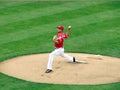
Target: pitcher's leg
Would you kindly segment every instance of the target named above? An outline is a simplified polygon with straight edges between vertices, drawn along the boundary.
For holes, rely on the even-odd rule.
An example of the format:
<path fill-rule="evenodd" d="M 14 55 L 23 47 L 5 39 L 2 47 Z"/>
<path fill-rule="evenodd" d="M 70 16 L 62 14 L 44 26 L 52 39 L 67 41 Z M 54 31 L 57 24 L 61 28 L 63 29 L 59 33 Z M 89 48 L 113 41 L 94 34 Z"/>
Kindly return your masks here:
<path fill-rule="evenodd" d="M 67 59 L 68 61 L 73 62 L 73 58 L 75 58 L 64 53 L 64 49 L 65 48 L 61 49 L 61 56 Z"/>
<path fill-rule="evenodd" d="M 46 73 L 48 73 L 52 71 L 52 67 L 53 61 L 55 56 L 59 55 L 59 49 L 55 49 L 52 53 L 49 54 L 48 64 L 47 65 L 47 69 Z"/>
<path fill-rule="evenodd" d="M 47 69 L 48 69 L 52 70 L 52 66 L 53 60 L 55 56 L 52 52 L 49 56 L 47 67 Z"/>
<path fill-rule="evenodd" d="M 65 58 L 69 61 L 71 62 L 82 63 L 86 63 L 86 61 L 84 60 L 76 60 L 75 57 L 70 56 L 64 53 L 64 49 L 65 48 L 61 49 L 61 56 Z"/>
<path fill-rule="evenodd" d="M 73 57 L 66 54 L 61 55 L 68 60 L 68 61 L 73 62 Z"/>

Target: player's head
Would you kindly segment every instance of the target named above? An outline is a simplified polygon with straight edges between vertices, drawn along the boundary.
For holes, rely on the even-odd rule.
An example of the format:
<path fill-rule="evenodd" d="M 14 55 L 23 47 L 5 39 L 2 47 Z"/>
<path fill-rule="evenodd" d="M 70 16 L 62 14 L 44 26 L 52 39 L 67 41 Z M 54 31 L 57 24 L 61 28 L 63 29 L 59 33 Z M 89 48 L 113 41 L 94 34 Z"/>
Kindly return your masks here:
<path fill-rule="evenodd" d="M 58 32 L 62 32 L 64 30 L 64 26 L 60 26 L 62 25 L 58 26 L 57 25 L 58 31 Z"/>

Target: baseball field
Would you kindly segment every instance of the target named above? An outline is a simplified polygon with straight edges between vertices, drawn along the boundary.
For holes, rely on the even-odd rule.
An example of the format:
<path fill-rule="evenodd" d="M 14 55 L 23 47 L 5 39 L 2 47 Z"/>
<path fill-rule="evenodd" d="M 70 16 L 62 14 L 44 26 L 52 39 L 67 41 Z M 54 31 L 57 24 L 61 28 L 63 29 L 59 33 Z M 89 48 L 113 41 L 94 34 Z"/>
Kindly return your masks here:
<path fill-rule="evenodd" d="M 55 84 L 38 82 L 34 82 L 23 80 L 13 77 L 12 77 L 1 72 L 1 63 L 8 60 L 9 59 L 14 58 L 19 56 L 32 55 L 47 53 L 49 53 L 54 50 L 52 39 L 53 35 L 57 32 L 56 26 L 60 25 L 64 25 L 65 27 L 64 33 L 67 29 L 68 24 L 72 26 L 72 28 L 69 39 L 66 40 L 64 44 L 65 46 L 65 52 L 71 53 L 77 53 L 92 54 L 99 55 L 108 56 L 120 59 L 120 5 L 120 1 L 112 1 L 106 0 L 108 1 L 74 1 L 76 2 L 70 1 L 45 1 L 37 2 L 39 1 L 33 2 L 0 2 L 0 90 L 119 90 L 120 88 L 120 76 L 118 76 L 117 81 L 117 82 L 112 83 L 114 82 L 103 84 L 85 85 L 81 84 L 77 85 L 69 84 Z M 111 70 L 109 72 L 112 74 Z M 117 67 L 120 68 L 120 66 Z M 120 73 L 120 71 L 117 72 Z M 87 74 L 86 72 L 85 75 Z"/>

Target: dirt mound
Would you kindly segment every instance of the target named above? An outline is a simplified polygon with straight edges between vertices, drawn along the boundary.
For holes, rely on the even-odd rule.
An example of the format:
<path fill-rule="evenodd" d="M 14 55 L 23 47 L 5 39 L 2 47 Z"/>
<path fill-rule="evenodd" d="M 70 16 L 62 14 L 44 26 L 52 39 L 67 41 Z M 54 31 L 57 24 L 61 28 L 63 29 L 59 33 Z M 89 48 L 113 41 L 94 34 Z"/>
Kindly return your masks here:
<path fill-rule="evenodd" d="M 53 72 L 48 74 L 49 73 L 45 73 L 46 68 L 47 66 L 48 58 L 49 54 L 47 53 L 45 54 L 38 54 L 23 56 L 18 57 L 11 59 L 5 61 L 0 63 L 0 72 L 1 72 L 10 76 L 25 80 L 35 82 L 45 83 L 64 84 L 102 84 L 114 82 L 119 82 L 120 80 L 120 58 L 116 58 L 105 56 L 88 54 L 74 53 L 66 53 L 72 56 L 74 56 L 79 60 L 86 60 L 87 64 L 79 63 L 71 63 L 66 60 L 66 59 L 59 56 L 57 57 L 55 57 L 53 64 Z"/>

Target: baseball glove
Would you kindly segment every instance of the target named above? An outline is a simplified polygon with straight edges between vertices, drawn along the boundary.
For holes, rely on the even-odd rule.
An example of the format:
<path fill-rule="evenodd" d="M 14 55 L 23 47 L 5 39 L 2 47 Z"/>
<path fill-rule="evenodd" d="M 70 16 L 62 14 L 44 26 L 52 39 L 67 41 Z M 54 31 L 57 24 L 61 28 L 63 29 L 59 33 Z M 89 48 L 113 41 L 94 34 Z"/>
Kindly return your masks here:
<path fill-rule="evenodd" d="M 58 42 L 58 36 L 56 35 L 54 35 L 53 40 L 54 42 Z"/>

